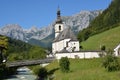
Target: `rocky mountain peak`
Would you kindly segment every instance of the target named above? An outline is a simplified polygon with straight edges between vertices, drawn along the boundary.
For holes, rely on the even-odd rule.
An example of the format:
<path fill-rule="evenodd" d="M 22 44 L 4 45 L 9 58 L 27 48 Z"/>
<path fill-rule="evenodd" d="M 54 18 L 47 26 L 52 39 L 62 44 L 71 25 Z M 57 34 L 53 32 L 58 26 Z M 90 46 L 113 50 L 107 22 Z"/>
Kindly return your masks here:
<path fill-rule="evenodd" d="M 30 30 L 34 32 L 37 32 L 38 30 L 36 26 L 32 26 Z"/>
<path fill-rule="evenodd" d="M 27 42 L 29 42 L 29 40 L 31 44 L 32 41 L 30 40 L 39 40 L 37 41 L 43 40 L 47 38 L 48 41 L 49 39 L 49 42 L 53 42 L 52 41 L 54 35 L 54 31 L 53 33 L 55 21 L 52 21 L 54 22 L 45 27 L 39 29 L 35 26 L 33 26 L 29 29 L 23 30 L 21 26 L 17 24 L 10 24 L 6 25 L 1 29 L 0 30 L 0 34 L 4 35 L 17 39 Z M 71 27 L 72 31 L 77 34 L 79 31 L 87 27 L 88 27 L 89 23 L 97 16 L 101 13 L 101 9 L 99 12 L 99 10 L 97 11 L 82 11 L 78 13 L 71 16 L 62 16 L 61 18 L 66 28 L 67 27 Z M 42 43 L 45 45 L 46 45 L 46 43 Z M 46 41 L 41 41 L 44 42 Z"/>
<path fill-rule="evenodd" d="M 34 32 L 32 33 L 37 32 L 38 32 L 38 28 L 36 26 L 32 26 L 30 29 L 24 30 L 28 33 Z"/>
<path fill-rule="evenodd" d="M 23 30 L 21 26 L 17 24 L 8 24 L 4 26 L 3 26 L 2 30 L 4 31 L 4 30 L 8 32 L 8 31 L 15 30 L 20 31 L 18 30 L 22 31 Z"/>
<path fill-rule="evenodd" d="M 24 34 L 23 30 L 21 26 L 17 24 L 8 24 L 6 25 L 1 29 L 0 34 L 5 35 L 11 37 L 15 39 L 24 40 Z"/>

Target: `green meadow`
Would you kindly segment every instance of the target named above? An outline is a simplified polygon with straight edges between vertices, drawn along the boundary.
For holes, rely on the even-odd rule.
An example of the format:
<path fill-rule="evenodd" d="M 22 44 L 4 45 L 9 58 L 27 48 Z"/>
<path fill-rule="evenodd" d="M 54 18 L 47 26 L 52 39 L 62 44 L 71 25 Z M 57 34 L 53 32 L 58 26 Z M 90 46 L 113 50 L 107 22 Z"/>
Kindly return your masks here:
<path fill-rule="evenodd" d="M 113 50 L 119 43 L 120 45 L 120 26 L 115 28 L 114 28 L 106 31 L 102 33 L 95 35 L 89 38 L 85 41 L 80 43 L 83 47 L 83 50 L 100 50 L 100 47 L 104 45 L 108 51 L 108 49 L 112 49 Z"/>
<path fill-rule="evenodd" d="M 67 73 L 62 73 L 60 69 L 59 70 L 59 65 L 58 61 L 55 61 L 50 64 L 46 67 L 48 70 L 48 71 L 56 69 L 54 72 L 53 77 L 54 77 L 53 80 L 120 80 L 120 71 L 112 72 L 108 72 L 102 65 L 102 63 L 103 59 L 101 58 L 97 59 L 70 59 L 70 71 Z"/>

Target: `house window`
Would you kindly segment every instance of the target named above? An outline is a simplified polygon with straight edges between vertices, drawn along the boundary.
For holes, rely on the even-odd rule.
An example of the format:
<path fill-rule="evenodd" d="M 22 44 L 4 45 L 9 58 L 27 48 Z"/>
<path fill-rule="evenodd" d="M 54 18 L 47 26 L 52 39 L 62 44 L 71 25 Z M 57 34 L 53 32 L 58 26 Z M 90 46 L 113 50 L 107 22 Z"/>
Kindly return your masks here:
<path fill-rule="evenodd" d="M 61 30 L 61 26 L 59 24 L 59 30 Z"/>

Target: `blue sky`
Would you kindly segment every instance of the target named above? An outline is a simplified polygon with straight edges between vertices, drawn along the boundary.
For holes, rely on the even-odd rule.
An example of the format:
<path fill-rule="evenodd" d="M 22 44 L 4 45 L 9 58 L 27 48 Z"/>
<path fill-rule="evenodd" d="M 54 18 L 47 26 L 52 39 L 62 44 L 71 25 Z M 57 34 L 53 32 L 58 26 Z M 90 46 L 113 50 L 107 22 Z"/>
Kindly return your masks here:
<path fill-rule="evenodd" d="M 59 4 L 59 6 L 61 11 L 61 15 L 64 16 L 68 16 L 78 13 L 82 10 L 91 10 L 89 11 L 96 10 L 103 9 L 103 10 L 107 8 L 111 2 L 113 0 L 0 0 L 0 27 L 1 27 L 7 24 L 18 24 L 22 26 L 22 27 L 26 29 L 32 27 L 32 26 L 36 26 L 40 28 L 40 27 L 44 27 L 48 25 L 53 22 L 56 18 L 56 12 Z"/>

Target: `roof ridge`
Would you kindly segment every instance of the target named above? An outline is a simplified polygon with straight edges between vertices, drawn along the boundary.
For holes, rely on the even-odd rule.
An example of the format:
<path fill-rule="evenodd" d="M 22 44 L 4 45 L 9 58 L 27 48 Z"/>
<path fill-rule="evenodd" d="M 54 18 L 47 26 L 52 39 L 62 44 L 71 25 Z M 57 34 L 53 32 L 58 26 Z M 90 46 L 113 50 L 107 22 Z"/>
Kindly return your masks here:
<path fill-rule="evenodd" d="M 54 39 L 54 42 L 58 42 L 58 41 L 70 38 L 70 41 L 78 41 L 76 37 L 70 28 L 69 27 L 65 29 Z"/>

